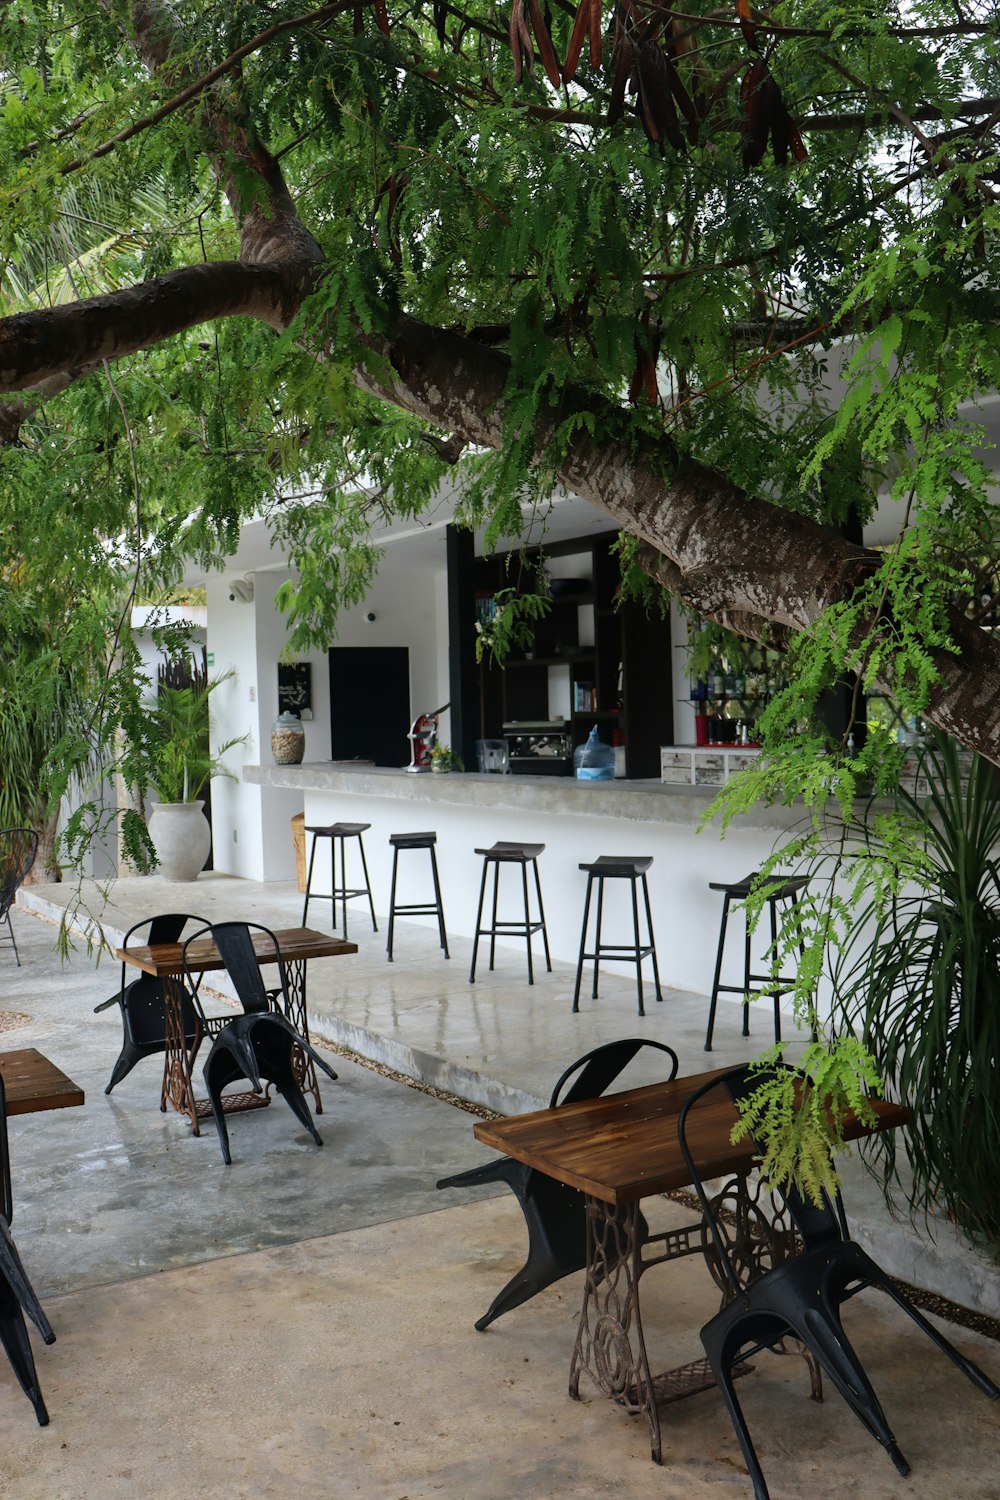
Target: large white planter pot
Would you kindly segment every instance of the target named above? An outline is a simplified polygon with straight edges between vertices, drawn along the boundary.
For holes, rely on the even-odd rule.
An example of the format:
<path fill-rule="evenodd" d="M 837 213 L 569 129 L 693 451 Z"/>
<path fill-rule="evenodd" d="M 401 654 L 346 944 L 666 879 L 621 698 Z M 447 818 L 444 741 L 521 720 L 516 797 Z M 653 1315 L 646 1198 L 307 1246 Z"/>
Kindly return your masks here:
<path fill-rule="evenodd" d="M 203 812 L 204 802 L 197 800 L 184 803 L 156 803 L 148 822 L 148 828 L 159 862 L 156 874 L 165 879 L 173 881 L 194 881 L 204 866 L 211 844 L 211 829 Z"/>

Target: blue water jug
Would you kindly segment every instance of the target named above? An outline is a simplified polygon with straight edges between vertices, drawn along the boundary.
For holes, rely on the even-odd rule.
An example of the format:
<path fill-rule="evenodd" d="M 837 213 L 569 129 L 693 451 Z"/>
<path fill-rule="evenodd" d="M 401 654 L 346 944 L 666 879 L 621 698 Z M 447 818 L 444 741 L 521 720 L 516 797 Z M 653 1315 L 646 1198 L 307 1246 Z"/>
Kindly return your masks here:
<path fill-rule="evenodd" d="M 586 742 L 575 748 L 573 759 L 575 778 L 586 780 L 614 780 L 615 766 L 614 749 L 600 741 L 596 724 L 592 729 Z"/>

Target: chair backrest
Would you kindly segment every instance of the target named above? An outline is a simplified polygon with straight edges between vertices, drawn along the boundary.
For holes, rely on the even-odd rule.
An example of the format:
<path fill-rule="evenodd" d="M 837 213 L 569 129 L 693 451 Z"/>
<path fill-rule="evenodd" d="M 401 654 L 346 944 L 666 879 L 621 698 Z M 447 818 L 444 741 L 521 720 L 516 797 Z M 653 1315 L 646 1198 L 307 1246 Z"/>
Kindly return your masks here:
<path fill-rule="evenodd" d="M 665 1082 L 677 1076 L 678 1055 L 666 1044 L 643 1038 L 627 1038 L 604 1044 L 586 1053 L 567 1068 L 556 1082 L 550 1100 L 550 1106 L 600 1097 L 624 1070 L 641 1049 L 648 1048 L 664 1053 L 671 1059 L 671 1066 Z M 563 1095 L 564 1085 L 570 1084 Z"/>
<path fill-rule="evenodd" d="M 0 830 L 0 920 L 6 917 L 14 900 L 17 891 L 34 864 L 38 846 L 38 834 L 30 828 L 7 828 Z"/>
<path fill-rule="evenodd" d="M 122 948 L 178 943 L 186 925 L 190 923 L 197 927 L 206 927 L 206 920 L 203 916 L 184 913 L 169 913 L 143 919 L 136 923 L 125 933 Z M 125 988 L 129 967 L 123 959 L 122 966 L 122 992 Z M 133 942 L 134 934 L 143 934 L 140 938 Z M 154 980 L 156 986 L 160 986 L 160 981 Z"/>
<path fill-rule="evenodd" d="M 284 965 L 277 939 L 272 931 L 260 924 L 241 922 L 224 922 L 210 925 L 189 937 L 184 946 L 184 968 L 189 984 L 193 984 L 196 977 L 188 967 L 188 950 L 196 940 L 210 936 L 216 945 L 245 1013 L 267 1012 L 272 1009 L 254 945 L 254 936 L 263 937 L 265 946 L 275 953 L 277 980 L 283 995 L 287 997 L 287 982 Z"/>
<path fill-rule="evenodd" d="M 688 1138 L 688 1121 L 692 1110 L 712 1092 L 721 1088 L 735 1105 L 748 1098 L 781 1067 L 808 1086 L 808 1081 L 799 1070 L 780 1064 L 766 1071 L 745 1065 L 725 1071 L 694 1092 L 685 1102 L 677 1121 L 678 1138 L 692 1184 L 698 1196 L 713 1239 L 721 1270 L 734 1293 L 738 1293 L 746 1274 L 746 1265 L 742 1257 L 739 1266 L 735 1262 L 728 1237 L 720 1228 L 715 1210 L 707 1191 Z M 804 1248 L 811 1249 L 821 1244 L 850 1239 L 840 1192 L 833 1197 L 824 1192 L 819 1203 L 815 1203 L 792 1184 L 768 1183 L 769 1190 L 784 1207 Z"/>

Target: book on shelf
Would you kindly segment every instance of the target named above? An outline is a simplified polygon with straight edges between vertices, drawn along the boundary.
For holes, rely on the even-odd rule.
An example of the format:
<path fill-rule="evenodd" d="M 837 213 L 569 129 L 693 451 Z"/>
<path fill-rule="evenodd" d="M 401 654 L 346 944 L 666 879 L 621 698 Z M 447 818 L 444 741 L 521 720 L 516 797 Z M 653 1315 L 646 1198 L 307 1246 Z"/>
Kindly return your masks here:
<path fill-rule="evenodd" d="M 592 712 L 597 708 L 596 693 L 592 682 L 578 681 L 574 683 L 574 712 Z"/>

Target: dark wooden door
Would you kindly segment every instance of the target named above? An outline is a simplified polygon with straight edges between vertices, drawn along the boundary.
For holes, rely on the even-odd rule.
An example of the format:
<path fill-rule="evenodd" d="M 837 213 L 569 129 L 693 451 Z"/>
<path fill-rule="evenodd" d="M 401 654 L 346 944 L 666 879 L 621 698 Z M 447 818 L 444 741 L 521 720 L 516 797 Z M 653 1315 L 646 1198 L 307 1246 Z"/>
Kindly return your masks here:
<path fill-rule="evenodd" d="M 368 760 L 379 766 L 405 767 L 410 761 L 410 745 L 406 735 L 411 725 L 408 648 L 369 648 L 335 647 L 329 650 L 331 718 L 331 752 L 333 760 Z"/>

